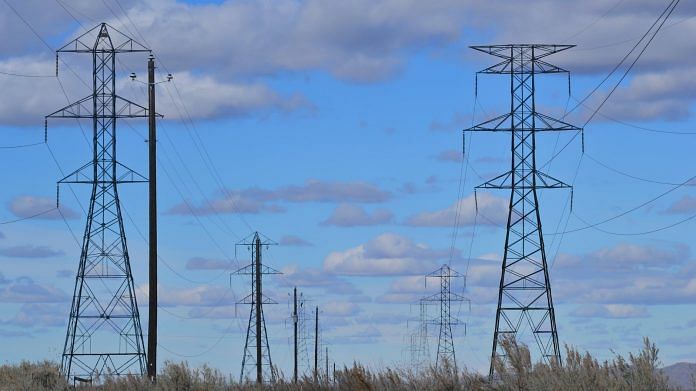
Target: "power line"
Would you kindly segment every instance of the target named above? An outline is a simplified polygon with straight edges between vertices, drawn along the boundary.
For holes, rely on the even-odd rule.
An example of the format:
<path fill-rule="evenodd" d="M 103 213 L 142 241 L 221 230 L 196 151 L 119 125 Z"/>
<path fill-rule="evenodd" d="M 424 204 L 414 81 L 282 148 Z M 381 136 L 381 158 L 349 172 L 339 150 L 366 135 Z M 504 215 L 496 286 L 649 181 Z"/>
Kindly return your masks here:
<path fill-rule="evenodd" d="M 694 176 L 664 192 L 625 211 L 610 217 L 588 225 L 568 230 L 562 232 L 548 233 L 544 234 L 549 236 L 556 235 L 562 235 L 582 231 L 602 225 L 620 218 L 644 207 L 664 197 L 680 188 L 685 186 L 695 180 L 696 180 L 696 176 Z"/>
<path fill-rule="evenodd" d="M 591 121 L 608 100 L 635 65 L 647 49 L 655 37 L 678 4 L 680 0 L 672 0 L 667 7 L 653 23 L 643 36 L 610 72 L 575 106 L 569 111 L 568 111 L 564 117 L 572 112 L 582 105 L 600 88 L 603 83 L 609 79 L 640 45 L 650 33 L 657 24 L 658 26 L 652 34 L 652 35 L 626 70 L 615 85 L 614 85 L 598 107 L 597 106 L 588 119 L 584 122 L 583 129 Z M 543 168 L 547 166 L 567 148 L 582 132 L 576 132 L 567 143 L 546 162 L 541 167 Z"/>
<path fill-rule="evenodd" d="M 685 184 L 677 182 L 670 182 L 647 178 L 637 176 L 615 168 L 597 159 L 586 153 L 585 156 L 589 159 L 594 162 L 598 165 L 610 171 L 623 176 L 639 181 L 649 183 L 662 185 L 679 186 L 696 186 L 696 182 L 690 182 Z"/>
<path fill-rule="evenodd" d="M 28 220 L 36 218 L 47 214 L 57 210 L 58 208 L 54 207 L 31 215 L 29 216 L 19 218 L 0 222 L 0 225 L 4 225 L 11 224 Z"/>

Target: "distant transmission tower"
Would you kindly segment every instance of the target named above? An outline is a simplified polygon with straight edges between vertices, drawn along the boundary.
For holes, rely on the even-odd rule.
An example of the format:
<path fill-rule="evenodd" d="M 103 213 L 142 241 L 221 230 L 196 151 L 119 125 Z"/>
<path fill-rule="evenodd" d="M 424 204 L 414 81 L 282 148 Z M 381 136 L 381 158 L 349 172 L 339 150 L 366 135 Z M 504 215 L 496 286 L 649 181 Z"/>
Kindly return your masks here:
<path fill-rule="evenodd" d="M 426 323 L 437 325 L 439 328 L 438 343 L 436 361 L 436 368 L 440 368 L 443 365 L 448 365 L 456 371 L 456 360 L 453 337 L 452 327 L 463 323 L 451 314 L 451 302 L 457 302 L 468 301 L 468 299 L 458 294 L 451 291 L 452 278 L 464 278 L 464 276 L 451 268 L 446 264 L 441 267 L 430 274 L 426 275 L 426 286 L 428 278 L 435 278 L 439 279 L 440 285 L 440 291 L 421 300 L 421 304 L 434 303 L 439 304 L 439 316 L 434 319 L 427 320 Z"/>
<path fill-rule="evenodd" d="M 149 52 L 149 50 L 107 24 L 102 23 L 59 49 L 56 53 L 86 53 L 91 55 L 93 64 L 92 81 L 93 92 L 88 96 L 49 115 L 45 118 L 91 119 L 93 127 L 93 156 L 90 162 L 64 178 L 59 183 L 91 184 L 92 188 L 89 208 L 61 365 L 61 373 L 71 382 L 91 382 L 101 375 L 143 374 L 147 371 L 143 338 L 117 188 L 120 183 L 147 182 L 147 179 L 118 162 L 116 158 L 116 120 L 124 118 L 145 118 L 149 115 L 146 108 L 116 95 L 115 61 L 118 53 Z"/>
<path fill-rule="evenodd" d="M 239 275 L 251 275 L 252 292 L 237 303 L 240 304 L 247 304 L 251 306 L 240 375 L 240 383 L 249 378 L 254 367 L 256 382 L 261 385 L 266 378 L 274 382 L 276 377 L 272 362 L 263 309 L 263 304 L 277 304 L 275 301 L 263 294 L 263 275 L 276 274 L 281 274 L 280 272 L 262 264 L 262 246 L 276 245 L 277 243 L 271 241 L 266 238 L 262 241 L 260 233 L 255 232 L 250 242 L 248 238 L 241 241 L 237 246 L 246 246 L 250 249 L 252 257 L 252 263 L 232 273 Z"/>
<path fill-rule="evenodd" d="M 299 359 L 305 369 L 303 373 L 309 373 L 312 369 L 312 365 L 309 352 L 308 341 L 312 338 L 310 332 L 309 316 L 307 313 L 307 300 L 303 294 L 298 297 L 298 318 L 299 340 L 299 344 L 298 348 L 299 352 Z"/>
<path fill-rule="evenodd" d="M 421 300 L 419 303 L 419 310 L 418 329 L 413 332 L 410 336 L 410 341 L 411 345 L 409 350 L 410 354 L 411 366 L 417 373 L 421 373 L 428 365 L 430 355 L 428 341 L 428 332 L 427 327 L 428 323 L 427 310 L 428 303 Z"/>
<path fill-rule="evenodd" d="M 495 327 L 489 376 L 494 377 L 494 360 L 505 360 L 505 353 L 501 351 L 499 344 L 503 335 L 516 335 L 525 324 L 529 327 L 545 361 L 560 363 L 560 352 L 538 202 L 537 189 L 569 188 L 570 186 L 542 172 L 537 169 L 535 152 L 537 131 L 581 131 L 582 129 L 537 112 L 535 104 L 535 74 L 568 73 L 564 69 L 546 62 L 545 58 L 550 55 L 574 47 L 570 45 L 517 44 L 512 45 L 472 46 L 476 50 L 501 58 L 502 61 L 477 73 L 510 75 L 511 101 L 510 112 L 475 126 L 465 131 L 511 132 L 512 148 L 512 159 L 511 170 L 477 187 L 487 189 L 510 189 L 511 193 Z"/>

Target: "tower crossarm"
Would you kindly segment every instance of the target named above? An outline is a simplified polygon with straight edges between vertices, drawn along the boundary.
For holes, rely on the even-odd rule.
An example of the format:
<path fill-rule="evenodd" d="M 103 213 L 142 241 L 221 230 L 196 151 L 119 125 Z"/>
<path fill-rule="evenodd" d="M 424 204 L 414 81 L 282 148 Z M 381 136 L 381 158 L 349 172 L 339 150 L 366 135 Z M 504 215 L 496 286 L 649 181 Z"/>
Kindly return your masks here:
<path fill-rule="evenodd" d="M 582 131 L 583 128 L 572 125 L 562 120 L 537 112 L 532 113 L 527 113 L 528 116 L 527 121 L 533 121 L 534 125 L 533 132 L 539 132 L 568 131 Z M 510 132 L 522 130 L 519 125 L 513 126 L 512 122 L 515 118 L 513 113 L 507 113 L 488 120 L 469 128 L 462 130 L 465 132 Z M 531 129 L 525 129 L 531 131 Z"/>
<path fill-rule="evenodd" d="M 89 184 L 118 183 L 143 183 L 148 182 L 147 178 L 130 168 L 116 161 L 116 175 L 113 180 L 111 179 L 99 178 L 95 179 L 93 174 L 94 170 L 94 162 L 89 162 L 58 181 L 58 184 Z"/>
<path fill-rule="evenodd" d="M 94 118 L 93 107 L 94 95 L 90 95 L 45 116 L 45 120 L 56 118 L 81 119 L 90 119 Z M 126 118 L 145 118 L 149 116 L 149 110 L 145 107 L 120 96 L 114 94 L 114 99 L 115 111 L 108 117 L 121 119 Z M 155 115 L 160 118 L 164 117 L 158 113 Z"/>
<path fill-rule="evenodd" d="M 529 189 L 533 188 L 538 189 L 553 189 L 572 188 L 572 186 L 566 183 L 540 171 L 534 169 L 533 173 L 534 177 L 534 181 L 529 183 L 523 182 L 516 184 L 512 184 L 513 171 L 509 171 L 494 178 L 476 187 L 476 189 L 511 189 L 515 188 L 524 189 Z"/>
<path fill-rule="evenodd" d="M 101 23 L 66 44 L 56 51 L 59 53 L 92 53 L 102 51 L 107 51 L 115 53 L 151 52 L 151 50 L 118 30 L 112 26 L 106 23 Z"/>

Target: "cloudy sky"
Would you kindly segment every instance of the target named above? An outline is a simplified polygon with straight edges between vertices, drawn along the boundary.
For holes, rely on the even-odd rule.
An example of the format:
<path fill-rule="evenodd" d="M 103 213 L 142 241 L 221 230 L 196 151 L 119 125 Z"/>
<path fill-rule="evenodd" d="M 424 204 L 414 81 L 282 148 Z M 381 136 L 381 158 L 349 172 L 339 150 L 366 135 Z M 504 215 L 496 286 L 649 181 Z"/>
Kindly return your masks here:
<path fill-rule="evenodd" d="M 507 192 L 479 192 L 476 215 L 472 188 L 509 167 L 509 137 L 484 133 L 467 138 L 466 158 L 462 158 L 462 129 L 509 109 L 509 80 L 482 76 L 474 98 L 474 74 L 496 60 L 468 49 L 468 45 L 519 42 L 577 44 L 575 49 L 548 59 L 573 72 L 571 96 L 564 76 L 548 76 L 538 81 L 540 111 L 560 117 L 595 88 L 647 30 L 669 2 L 655 0 L 563 2 L 549 0 L 484 2 L 453 0 L 368 0 L 344 1 L 4 0 L 0 5 L 0 105 L 2 188 L 0 195 L 0 337 L 3 362 L 60 358 L 89 196 L 86 187 L 61 188 L 61 215 L 54 210 L 57 180 L 90 159 L 89 123 L 51 121 L 46 146 L 42 116 L 88 94 L 89 57 L 63 54 L 57 79 L 54 49 L 103 20 L 154 50 L 159 63 L 159 79 L 171 72 L 174 82 L 161 84 L 158 92 L 160 171 L 160 360 L 189 360 L 194 366 L 206 362 L 226 372 L 238 374 L 248 308 L 233 305 L 248 289 L 248 281 L 229 274 L 249 258 L 235 243 L 257 230 L 281 244 L 268 250 L 267 263 L 285 274 L 267 280 L 267 293 L 279 302 L 266 314 L 274 361 L 289 374 L 291 351 L 288 295 L 295 284 L 322 313 L 322 339 L 339 365 L 357 360 L 376 367 L 409 364 L 409 334 L 415 331 L 418 298 L 432 291 L 435 284 L 424 285 L 423 275 L 448 262 L 468 279 L 456 289 L 472 301 L 454 308 L 467 327 L 455 329 L 458 365 L 484 371 L 488 368 L 508 196 Z M 540 135 L 538 158 L 549 174 L 575 184 L 571 214 L 569 190 L 544 191 L 540 197 L 560 340 L 603 357 L 638 349 L 646 335 L 659 345 L 664 364 L 694 360 L 696 269 L 691 244 L 696 204 L 692 183 L 696 129 L 691 113 L 696 90 L 692 43 L 696 28 L 694 3 L 682 3 L 624 81 L 586 128 L 584 156 L 576 134 Z M 146 314 L 146 186 L 126 185 L 121 189 L 124 218 L 142 313 Z M 145 122 L 119 123 L 119 160 L 141 172 L 147 172 Z M 118 93 L 145 104 L 143 85 L 129 81 L 130 71 L 146 77 L 146 55 L 132 54 L 119 59 Z M 617 80 L 615 74 L 566 119 L 582 126 Z"/>

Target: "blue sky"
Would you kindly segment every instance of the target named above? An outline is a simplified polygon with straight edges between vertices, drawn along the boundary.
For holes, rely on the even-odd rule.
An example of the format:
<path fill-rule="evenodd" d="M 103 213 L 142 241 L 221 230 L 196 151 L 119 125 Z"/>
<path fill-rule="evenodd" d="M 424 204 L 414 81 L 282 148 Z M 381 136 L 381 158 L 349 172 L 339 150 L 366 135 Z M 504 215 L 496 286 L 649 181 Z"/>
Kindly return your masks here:
<path fill-rule="evenodd" d="M 459 1 L 192 1 L 48 2 L 7 0 L 52 49 L 102 20 L 137 38 L 143 35 L 159 60 L 162 79 L 170 71 L 175 81 L 160 85 L 158 102 L 165 119 L 159 123 L 160 177 L 160 284 L 160 360 L 188 360 L 195 365 L 205 363 L 237 375 L 248 308 L 234 306 L 234 300 L 247 294 L 248 281 L 229 273 L 249 260 L 247 254 L 235 251 L 235 243 L 256 229 L 281 244 L 269 250 L 267 261 L 285 275 L 267 280 L 268 291 L 279 303 L 266 315 L 274 361 L 289 374 L 291 352 L 288 295 L 295 284 L 322 312 L 322 337 L 338 365 L 359 361 L 375 367 L 409 365 L 408 345 L 418 298 L 428 293 L 421 276 L 445 262 L 469 276 L 465 296 L 473 303 L 456 309 L 469 326 L 455 330 L 458 365 L 486 371 L 491 343 L 508 193 L 478 192 L 480 216 L 475 217 L 472 188 L 508 168 L 509 138 L 497 134 L 475 135 L 467 139 L 467 160 L 461 160 L 461 130 L 508 108 L 507 80 L 480 77 L 478 99 L 474 100 L 474 73 L 494 60 L 467 48 L 474 44 L 544 41 L 579 45 L 555 60 L 573 73 L 573 94 L 568 98 L 566 78 L 550 75 L 539 82 L 538 106 L 557 117 L 587 94 L 633 45 L 667 4 L 597 0 L 584 5 L 536 0 L 522 10 L 511 0 L 486 5 Z M 654 233 L 633 235 L 678 223 L 696 213 L 696 199 L 690 186 L 674 186 L 692 177 L 694 134 L 661 133 L 638 128 L 692 133 L 693 72 L 689 38 L 696 28 L 693 6 L 682 3 L 628 78 L 586 128 L 584 157 L 576 137 L 546 171 L 571 183 L 576 172 L 573 215 L 566 209 L 569 191 L 543 191 L 541 205 L 561 344 L 574 345 L 603 358 L 640 348 L 642 336 L 650 336 L 660 347 L 664 364 L 693 360 L 694 301 L 696 297 L 696 270 L 691 252 L 692 220 Z M 0 336 L 3 362 L 60 358 L 80 248 L 59 215 L 53 213 L 0 227 Z M 30 78 L 1 75 L 0 122 L 5 146 L 43 142 L 43 116 L 67 103 L 61 84 L 72 102 L 89 92 L 69 70 L 89 79 L 89 59 L 65 55 L 56 81 L 54 54 L 6 4 L 0 4 L 3 36 L 14 38 L 0 44 L 0 71 L 43 76 Z M 46 145 L 0 150 L 3 167 L 0 220 L 7 222 L 50 209 L 54 205 L 57 179 L 90 159 L 89 145 L 76 123 L 51 121 L 48 142 L 57 164 Z M 122 205 L 141 313 L 146 315 L 147 267 L 146 260 L 147 196 L 145 185 L 123 185 Z M 145 122 L 119 123 L 119 160 L 141 172 L 147 172 Z M 89 193 L 85 187 L 61 188 L 61 209 L 71 230 L 81 239 Z M 121 95 L 146 103 L 141 85 L 127 80 L 132 70 L 144 79 L 146 56 L 122 57 L 118 86 Z M 539 136 L 538 161 L 546 162 L 573 134 Z M 554 233 L 602 221 L 625 211 L 631 212 L 596 227 L 560 235 Z M 617 79 L 612 79 L 587 102 L 596 106 Z M 591 114 L 581 107 L 567 119 L 582 125 Z M 453 239 L 455 204 L 461 204 L 460 228 Z"/>

